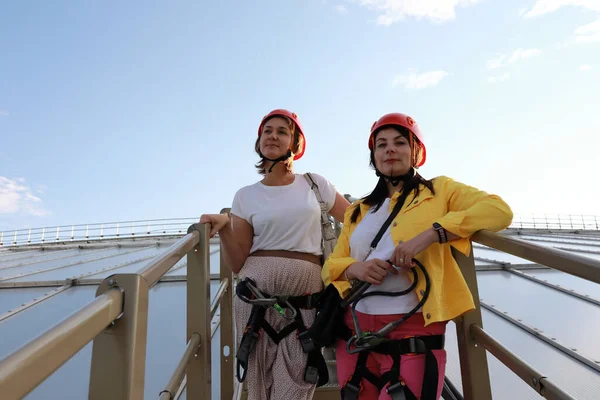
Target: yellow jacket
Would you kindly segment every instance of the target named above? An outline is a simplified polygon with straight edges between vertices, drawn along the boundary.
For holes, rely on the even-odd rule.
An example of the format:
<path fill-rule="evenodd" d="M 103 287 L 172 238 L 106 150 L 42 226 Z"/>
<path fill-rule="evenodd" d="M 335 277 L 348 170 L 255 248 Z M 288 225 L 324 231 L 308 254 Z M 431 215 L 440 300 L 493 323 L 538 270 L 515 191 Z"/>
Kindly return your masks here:
<path fill-rule="evenodd" d="M 433 222 L 437 222 L 448 231 L 461 238 L 444 244 L 434 243 L 421 253 L 414 257 L 423 264 L 430 276 L 431 282 L 430 294 L 422 309 L 426 326 L 433 322 L 448 321 L 474 309 L 473 298 L 456 262 L 451 253 L 451 245 L 467 256 L 470 252 L 470 236 L 483 229 L 497 232 L 509 226 L 512 221 L 513 214 L 509 206 L 499 197 L 455 181 L 444 176 L 433 179 L 435 195 L 422 184 L 418 196 L 410 195 L 391 225 L 391 234 L 395 246 L 401 241 L 405 242 L 432 227 Z M 322 277 L 325 284 L 333 283 L 343 297 L 350 287 L 350 283 L 344 279 L 343 272 L 353 263 L 359 261 L 350 257 L 350 238 L 357 225 L 371 207 L 359 201 L 346 209 L 343 227 L 335 248 L 324 264 L 322 271 Z M 415 291 L 420 301 L 425 290 L 425 278 L 417 268 L 419 278 Z M 355 207 L 360 207 L 360 215 L 355 223 L 350 223 L 350 217 Z M 394 193 L 389 206 L 391 211 L 396 203 L 400 193 Z"/>

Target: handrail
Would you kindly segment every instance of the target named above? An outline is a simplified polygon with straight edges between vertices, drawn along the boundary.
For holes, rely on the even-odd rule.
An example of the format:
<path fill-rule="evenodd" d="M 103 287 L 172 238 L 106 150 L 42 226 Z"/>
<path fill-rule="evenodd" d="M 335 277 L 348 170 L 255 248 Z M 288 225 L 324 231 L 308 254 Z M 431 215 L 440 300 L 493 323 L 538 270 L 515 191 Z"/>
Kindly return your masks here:
<path fill-rule="evenodd" d="M 229 279 L 225 278 L 221 281 L 221 282 L 217 292 L 213 298 L 211 302 L 210 309 L 210 314 L 211 318 L 213 318 L 216 312 L 217 308 L 221 301 L 229 286 Z"/>
<path fill-rule="evenodd" d="M 600 283 L 600 261 L 561 250 L 536 245 L 523 240 L 508 237 L 487 231 L 480 231 L 473 236 L 472 240 L 479 243 L 498 250 L 562 271 L 593 282 Z"/>
<path fill-rule="evenodd" d="M 192 357 L 196 354 L 197 350 L 200 345 L 200 335 L 197 333 L 193 333 L 184 353 L 184 354 L 175 369 L 168 383 L 163 391 L 160 394 L 159 400 L 173 400 L 183 381 L 185 376 L 188 364 Z"/>
<path fill-rule="evenodd" d="M 482 345 L 485 349 L 491 353 L 501 362 L 538 392 L 541 395 L 548 399 L 555 400 L 574 400 L 574 398 L 559 388 L 550 381 L 542 374 L 502 345 L 479 326 L 475 325 L 471 325 L 470 330 L 476 341 Z"/>
<path fill-rule="evenodd" d="M 22 398 L 30 392 L 92 340 L 123 312 L 124 293 L 118 289 L 111 289 L 53 327 L 11 354 L 0 362 L 0 387 L 3 398 Z"/>
<path fill-rule="evenodd" d="M 198 244 L 199 240 L 199 235 L 198 231 L 194 231 L 184 236 L 184 237 L 173 244 L 164 252 L 158 255 L 145 266 L 137 272 L 147 282 L 149 287 L 151 287 L 158 282 L 159 279 L 184 256 Z"/>

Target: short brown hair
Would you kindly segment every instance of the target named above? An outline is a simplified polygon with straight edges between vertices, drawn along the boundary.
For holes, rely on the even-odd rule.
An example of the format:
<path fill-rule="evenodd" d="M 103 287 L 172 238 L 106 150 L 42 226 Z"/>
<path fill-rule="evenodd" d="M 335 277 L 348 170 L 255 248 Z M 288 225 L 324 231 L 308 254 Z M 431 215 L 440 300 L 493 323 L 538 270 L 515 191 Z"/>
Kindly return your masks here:
<path fill-rule="evenodd" d="M 303 138 L 298 129 L 295 123 L 289 118 L 285 116 L 281 115 L 273 115 L 273 116 L 264 121 L 264 125 L 268 121 L 273 118 L 281 118 L 287 121 L 290 130 L 292 134 L 292 155 L 286 160 L 281 162 L 286 165 L 286 169 L 288 172 L 292 172 L 293 158 L 293 154 L 298 154 L 301 150 L 303 146 Z M 260 151 L 260 136 L 256 139 L 255 146 L 255 150 L 261 159 L 254 165 L 257 169 L 259 174 L 266 175 L 266 167 L 268 160 L 264 159 L 262 154 Z"/>

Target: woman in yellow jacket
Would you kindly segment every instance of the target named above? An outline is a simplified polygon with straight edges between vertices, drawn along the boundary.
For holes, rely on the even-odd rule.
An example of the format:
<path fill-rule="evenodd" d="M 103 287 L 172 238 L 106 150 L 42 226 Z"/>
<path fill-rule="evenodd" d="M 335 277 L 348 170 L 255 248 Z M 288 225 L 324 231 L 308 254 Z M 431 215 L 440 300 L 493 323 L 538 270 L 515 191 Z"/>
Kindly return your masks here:
<path fill-rule="evenodd" d="M 398 320 L 412 311 L 417 311 L 385 336 L 389 341 L 371 349 L 359 351 L 360 343 L 338 340 L 336 348 L 338 379 L 342 388 L 342 399 L 438 399 L 442 391 L 446 359 L 443 340 L 447 322 L 474 309 L 474 301 L 460 270 L 451 253 L 451 246 L 467 255 L 470 251 L 470 236 L 481 229 L 499 231 L 510 225 L 513 215 L 508 205 L 500 198 L 443 176 L 427 181 L 414 170 L 425 163 L 426 151 L 420 129 L 412 118 L 401 113 L 386 114 L 373 124 L 369 140 L 370 158 L 379 180 L 374 190 L 346 210 L 343 228 L 334 251 L 323 266 L 322 275 L 325 284 L 334 284 L 341 296 L 349 295 L 352 281 L 358 280 L 371 284 L 364 294 L 372 291 L 385 292 L 388 296 L 376 295 L 362 297 L 355 307 L 357 323 L 362 332 L 375 332 L 391 322 Z M 394 297 L 388 294 L 408 289 L 415 280 L 410 268 L 414 266 L 413 258 L 421 262 L 428 274 L 430 286 L 426 294 L 426 278 L 417 267 L 417 284 L 408 294 Z M 387 226 L 374 249 L 370 245 L 398 202 L 403 203 L 399 212 Z M 345 325 L 357 335 L 349 307 L 344 317 Z"/>

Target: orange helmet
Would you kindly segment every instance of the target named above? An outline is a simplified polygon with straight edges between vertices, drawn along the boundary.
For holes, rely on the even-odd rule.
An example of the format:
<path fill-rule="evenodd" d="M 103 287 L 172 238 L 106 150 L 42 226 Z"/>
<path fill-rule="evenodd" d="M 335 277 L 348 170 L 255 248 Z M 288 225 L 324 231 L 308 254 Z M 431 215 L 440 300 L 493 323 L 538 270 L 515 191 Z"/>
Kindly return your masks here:
<path fill-rule="evenodd" d="M 296 114 L 285 109 L 275 109 L 264 116 L 259 126 L 258 131 L 258 136 L 260 137 L 262 133 L 263 127 L 267 120 L 275 116 L 284 116 L 290 118 L 295 124 L 299 133 L 303 139 L 303 143 L 300 152 L 294 155 L 294 160 L 300 159 L 303 155 L 305 151 L 306 145 L 306 140 L 304 135 L 303 130 L 298 117 Z"/>
<path fill-rule="evenodd" d="M 400 126 L 406 128 L 411 134 L 409 140 L 412 149 L 413 141 L 413 136 L 417 138 L 417 143 L 421 150 L 421 154 L 415 166 L 417 168 L 423 165 L 426 160 L 426 148 L 423 140 L 423 136 L 418 125 L 410 116 L 400 113 L 390 113 L 383 116 L 378 120 L 374 122 L 372 126 L 368 145 L 370 150 L 373 150 L 374 140 L 374 136 L 377 131 L 386 126 Z"/>

